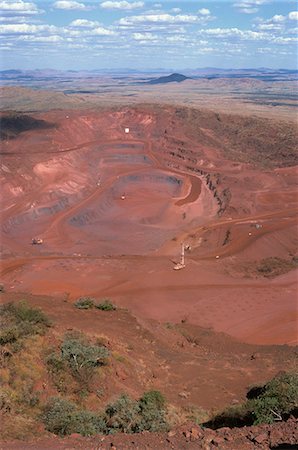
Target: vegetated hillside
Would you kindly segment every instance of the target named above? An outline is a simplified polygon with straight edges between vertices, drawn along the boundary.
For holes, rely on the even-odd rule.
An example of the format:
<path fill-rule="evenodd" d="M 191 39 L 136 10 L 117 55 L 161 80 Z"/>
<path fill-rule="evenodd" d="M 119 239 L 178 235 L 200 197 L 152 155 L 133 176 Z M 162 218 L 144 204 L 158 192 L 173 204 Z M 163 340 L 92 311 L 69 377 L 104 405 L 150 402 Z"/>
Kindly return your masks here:
<path fill-rule="evenodd" d="M 47 129 L 55 127 L 55 125 L 46 121 L 34 118 L 34 117 L 27 115 L 12 113 L 0 116 L 0 140 L 16 138 L 20 133 L 31 130 L 42 129 Z"/>
<path fill-rule="evenodd" d="M 97 300 L 83 297 L 74 303 L 57 299 L 41 298 L 27 295 L 31 304 L 24 301 L 4 304 L 1 308 L 1 331 L 0 335 L 1 359 L 0 377 L 1 381 L 0 406 L 2 437 L 7 441 L 14 439 L 21 440 L 53 434 L 63 436 L 79 433 L 83 436 L 105 435 L 117 433 L 166 432 L 190 420 L 198 424 L 214 418 L 211 427 L 219 420 L 242 420 L 241 425 L 255 423 L 273 423 L 275 418 L 272 408 L 284 420 L 294 413 L 297 406 L 297 377 L 291 373 L 278 375 L 271 383 L 262 382 L 258 392 L 254 390 L 254 399 L 219 415 L 203 409 L 193 395 L 200 388 L 202 394 L 208 390 L 210 404 L 220 402 L 219 395 L 225 395 L 227 380 L 231 379 L 231 387 L 236 393 L 238 383 L 242 384 L 248 369 L 265 381 L 272 377 L 272 370 L 265 367 L 263 360 L 277 371 L 282 367 L 290 371 L 294 361 L 294 349 L 274 347 L 265 348 L 238 343 L 227 336 L 217 334 L 209 330 L 200 330 L 182 323 L 178 326 L 167 324 L 163 326 L 150 323 L 158 333 L 154 335 L 147 329 L 139 325 L 129 312 L 117 309 L 106 299 Z M 182 440 L 203 440 L 216 437 L 217 433 L 210 430 L 205 433 L 193 427 L 181 436 Z M 32 303 L 43 304 L 52 311 L 48 316 L 38 308 L 32 307 Z M 206 364 L 213 368 L 209 373 L 209 380 L 203 376 Z M 234 368 L 225 379 L 222 372 L 229 365 Z M 242 374 L 239 380 L 234 367 L 236 359 Z M 200 360 L 201 369 L 194 372 L 192 366 Z M 179 382 L 179 373 L 184 370 L 185 377 Z M 171 399 L 171 390 L 176 398 L 175 403 Z M 68 318 L 67 325 L 63 321 L 66 313 Z M 240 440 L 248 434 L 239 433 Z M 259 435 L 256 429 L 250 437 Z M 13 296 L 1 293 L 7 299 Z M 177 432 L 167 435 L 172 438 Z M 256 369 L 262 367 L 261 374 Z"/>
<path fill-rule="evenodd" d="M 156 79 L 151 80 L 145 83 L 148 84 L 152 84 L 150 85 L 159 84 L 163 84 L 175 82 L 180 83 L 190 78 L 178 73 L 174 73 L 168 76 L 163 76 Z"/>
<path fill-rule="evenodd" d="M 265 119 L 256 116 L 248 117 L 233 115 L 215 113 L 205 110 L 201 110 L 181 107 L 175 110 L 175 121 L 179 127 L 184 128 L 190 136 L 199 143 L 211 145 L 221 151 L 225 158 L 237 161 L 250 163 L 261 166 L 265 168 L 284 167 L 295 166 L 298 162 L 298 132 L 297 127 L 293 124 L 284 122 Z"/>

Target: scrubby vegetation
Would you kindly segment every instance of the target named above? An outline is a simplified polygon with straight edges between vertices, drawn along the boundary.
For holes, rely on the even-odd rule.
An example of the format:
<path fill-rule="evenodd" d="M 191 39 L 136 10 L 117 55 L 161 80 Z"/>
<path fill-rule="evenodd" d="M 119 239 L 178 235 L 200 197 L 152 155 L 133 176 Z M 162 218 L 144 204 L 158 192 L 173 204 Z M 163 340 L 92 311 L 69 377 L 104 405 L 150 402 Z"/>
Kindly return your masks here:
<path fill-rule="evenodd" d="M 102 433 L 106 431 L 105 423 L 103 417 L 99 414 L 94 413 L 83 409 L 79 409 L 75 403 L 59 397 L 53 397 L 45 406 L 43 412 L 42 419 L 47 430 L 58 435 L 63 436 L 73 433 L 79 433 L 85 436 L 92 435 L 98 433 Z"/>
<path fill-rule="evenodd" d="M 75 302 L 74 306 L 79 309 L 90 309 L 94 307 L 94 299 L 89 297 L 81 297 Z"/>
<path fill-rule="evenodd" d="M 298 258 L 294 256 L 291 260 L 287 260 L 277 257 L 269 257 L 269 258 L 262 259 L 257 268 L 257 271 L 265 277 L 272 278 L 282 274 L 286 273 L 295 268 L 298 267 Z"/>
<path fill-rule="evenodd" d="M 99 309 L 105 311 L 111 311 L 116 310 L 115 304 L 114 306 L 109 299 L 103 299 L 101 302 L 95 305 L 97 309 Z"/>
<path fill-rule="evenodd" d="M 64 339 L 59 349 L 59 352 L 55 351 L 48 354 L 46 358 L 46 364 L 54 382 L 59 392 L 67 392 L 73 383 L 73 378 L 78 384 L 77 389 L 83 391 L 90 390 L 90 385 L 95 375 L 97 368 L 108 363 L 109 352 L 105 346 L 91 343 L 81 333 L 69 333 L 64 336 Z"/>
<path fill-rule="evenodd" d="M 111 348 L 111 343 L 104 337 L 90 337 L 76 331 L 68 332 L 61 337 L 54 328 L 51 333 L 45 334 L 50 328 L 50 320 L 38 309 L 32 308 L 25 301 L 16 304 L 10 303 L 1 307 L 1 325 L 0 382 L 2 387 L 0 391 L 0 410 L 4 439 L 24 439 L 43 433 L 44 429 L 61 436 L 78 433 L 84 436 L 90 436 L 98 433 L 109 434 L 120 432 L 131 433 L 165 431 L 183 420 L 191 420 L 201 423 L 209 415 L 195 406 L 183 410 L 167 404 L 162 394 L 158 391 L 152 390 L 144 393 L 138 400 L 124 393 L 111 402 L 106 390 L 106 380 L 110 377 L 115 364 L 123 363 L 123 357 Z M 282 373 L 264 385 L 251 388 L 248 393 L 246 402 L 224 410 L 205 425 L 215 428 L 226 426 L 239 426 L 272 422 L 287 419 L 291 414 L 298 415 L 298 375 L 293 373 Z"/>
<path fill-rule="evenodd" d="M 2 431 L 3 438 L 10 437 L 23 439 L 34 434 L 36 427 L 36 417 L 40 413 L 41 393 L 38 387 L 39 381 L 45 377 L 45 370 L 40 361 L 40 355 L 44 342 L 46 332 L 50 326 L 50 322 L 46 315 L 38 309 L 31 307 L 23 301 L 18 303 L 8 303 L 0 307 L 1 319 L 1 329 L 0 340 L 1 344 L 0 363 L 0 407 Z"/>
<path fill-rule="evenodd" d="M 74 306 L 79 309 L 91 309 L 95 307 L 96 308 L 103 311 L 112 311 L 116 310 L 116 308 L 110 300 L 111 299 L 105 298 L 101 299 L 100 303 L 96 303 L 96 299 L 89 297 L 81 297 L 75 302 Z"/>
<path fill-rule="evenodd" d="M 298 374 L 294 373 L 283 373 L 280 374 L 264 385 L 249 391 L 248 396 L 248 400 L 243 404 L 230 407 L 214 417 L 207 425 L 213 428 L 218 428 L 226 426 L 231 427 L 249 425 L 256 425 L 264 423 L 270 424 L 278 420 L 284 420 L 291 414 L 298 415 Z"/>
<path fill-rule="evenodd" d="M 0 306 L 1 323 L 0 324 L 1 328 L 0 341 L 0 345 L 14 344 L 22 338 L 38 334 L 43 334 L 50 325 L 50 321 L 41 310 L 31 307 L 24 301 L 17 304 L 11 303 Z M 14 346 L 14 351 L 17 347 L 15 344 Z"/>
<path fill-rule="evenodd" d="M 45 405 L 42 418 L 46 428 L 49 431 L 62 436 L 74 433 L 79 433 L 85 436 L 101 433 L 108 434 L 116 432 L 137 433 L 145 430 L 152 431 L 163 431 L 167 429 L 165 400 L 161 394 L 157 391 L 150 391 L 145 393 L 139 400 L 134 400 L 127 395 L 123 394 L 114 402 L 108 405 L 104 411 L 100 412 L 93 412 L 80 408 L 72 402 L 61 398 L 53 398 Z"/>

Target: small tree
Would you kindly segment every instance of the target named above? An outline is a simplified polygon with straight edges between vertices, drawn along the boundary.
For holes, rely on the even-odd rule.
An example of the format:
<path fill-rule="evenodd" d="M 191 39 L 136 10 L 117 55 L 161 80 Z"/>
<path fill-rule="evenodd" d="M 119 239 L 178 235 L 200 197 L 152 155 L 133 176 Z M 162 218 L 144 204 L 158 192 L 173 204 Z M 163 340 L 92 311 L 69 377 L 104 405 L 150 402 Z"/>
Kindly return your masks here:
<path fill-rule="evenodd" d="M 106 413 L 106 419 L 107 426 L 110 431 L 118 431 L 128 433 L 133 433 L 137 431 L 139 427 L 140 419 L 140 408 L 138 402 L 132 399 L 128 395 L 123 394 L 113 403 L 107 406 L 105 413 Z"/>
<path fill-rule="evenodd" d="M 108 351 L 104 346 L 92 345 L 87 342 L 78 336 L 66 336 L 61 347 L 61 354 L 62 360 L 65 360 L 71 369 L 74 376 L 81 382 L 88 384 L 91 380 L 94 374 L 94 368 L 107 364 L 107 359 L 109 355 Z"/>

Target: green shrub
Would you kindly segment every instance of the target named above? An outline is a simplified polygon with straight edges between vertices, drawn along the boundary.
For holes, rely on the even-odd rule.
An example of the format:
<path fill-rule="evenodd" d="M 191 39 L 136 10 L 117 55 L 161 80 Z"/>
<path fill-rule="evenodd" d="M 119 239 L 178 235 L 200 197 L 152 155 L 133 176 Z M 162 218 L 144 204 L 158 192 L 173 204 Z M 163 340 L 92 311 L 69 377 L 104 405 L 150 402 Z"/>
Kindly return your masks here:
<path fill-rule="evenodd" d="M 17 304 L 11 302 L 7 304 L 2 305 L 0 308 L 1 315 L 9 317 L 17 323 L 28 322 L 32 324 L 40 324 L 46 326 L 50 326 L 50 322 L 46 315 L 39 309 L 33 308 L 28 305 L 26 301 L 21 301 Z"/>
<path fill-rule="evenodd" d="M 62 436 L 70 434 L 75 432 L 76 428 L 76 421 L 74 418 L 77 411 L 77 408 L 75 404 L 67 400 L 60 398 L 52 398 L 45 406 L 42 418 L 44 423 L 47 430 L 55 434 Z"/>
<path fill-rule="evenodd" d="M 74 421 L 76 425 L 76 433 L 80 433 L 84 436 L 89 436 L 100 433 L 107 433 L 107 429 L 105 421 L 103 416 L 86 410 L 80 410 L 74 414 Z"/>
<path fill-rule="evenodd" d="M 20 331 L 18 327 L 16 326 L 12 326 L 10 327 L 3 327 L 3 330 L 0 335 L 0 345 L 3 345 L 12 343 L 17 341 L 17 340 L 20 336 Z"/>
<path fill-rule="evenodd" d="M 79 309 L 90 309 L 94 307 L 94 299 L 93 299 L 89 297 L 81 297 L 75 302 L 74 306 Z"/>
<path fill-rule="evenodd" d="M 64 362 L 61 357 L 54 352 L 50 354 L 49 354 L 46 359 L 46 363 L 49 371 L 52 373 L 57 373 L 64 370 L 65 369 L 65 365 Z"/>
<path fill-rule="evenodd" d="M 132 433 L 137 432 L 139 428 L 140 418 L 140 408 L 138 402 L 132 399 L 128 395 L 123 394 L 112 404 L 108 405 L 105 411 L 106 416 L 105 419 L 109 432 L 119 432 Z"/>
<path fill-rule="evenodd" d="M 105 346 L 93 345 L 89 343 L 79 335 L 66 335 L 61 347 L 61 359 L 66 362 L 70 368 L 74 377 L 80 382 L 88 384 L 92 380 L 94 373 L 94 368 L 107 364 L 109 353 Z"/>
<path fill-rule="evenodd" d="M 264 423 L 268 424 L 273 423 L 277 420 L 282 420 L 286 418 L 298 408 L 298 375 L 293 373 L 284 373 L 277 376 L 263 386 L 260 386 L 255 390 L 256 394 L 253 399 L 250 391 L 250 399 L 242 404 L 233 406 L 225 409 L 224 411 L 217 415 L 210 421 L 206 425 L 213 428 L 226 427 L 234 427 L 248 425 L 256 425 Z"/>
<path fill-rule="evenodd" d="M 143 431 L 145 430 L 153 432 L 164 431 L 168 429 L 168 425 L 166 421 L 166 414 L 165 399 L 162 394 L 158 391 L 152 391 L 145 392 L 139 401 L 140 412 L 141 418 L 139 425 L 139 431 Z"/>
<path fill-rule="evenodd" d="M 166 414 L 165 398 L 157 391 L 150 391 L 143 394 L 139 401 L 135 401 L 125 394 L 121 395 L 113 404 L 108 405 L 105 412 L 106 414 L 106 421 L 109 432 L 113 432 L 117 431 L 129 433 L 135 433 L 147 430 L 154 432 L 168 430 L 168 425 L 165 418 Z"/>
<path fill-rule="evenodd" d="M 46 315 L 41 310 L 31 307 L 24 301 L 17 304 L 10 303 L 0 306 L 1 322 L 0 344 L 3 345 L 16 343 L 17 340 L 24 337 L 37 334 L 44 334 L 45 330 L 50 326 L 50 322 Z"/>
<path fill-rule="evenodd" d="M 251 401 L 250 407 L 255 419 L 253 424 L 268 423 L 272 423 L 279 418 L 284 418 L 298 407 L 298 375 L 293 373 L 284 373 L 275 377 L 264 386 L 264 392 L 255 399 Z"/>
<path fill-rule="evenodd" d="M 58 435 L 63 436 L 74 433 L 78 433 L 84 436 L 90 436 L 98 433 L 102 433 L 106 432 L 106 428 L 104 420 L 102 416 L 87 410 L 79 410 L 75 403 L 74 403 L 64 399 L 56 397 L 51 399 L 45 406 L 42 418 L 43 421 L 47 430 Z"/>
<path fill-rule="evenodd" d="M 95 305 L 96 308 L 105 311 L 111 311 L 116 310 L 116 306 L 111 303 L 109 299 L 105 299 L 100 303 Z"/>

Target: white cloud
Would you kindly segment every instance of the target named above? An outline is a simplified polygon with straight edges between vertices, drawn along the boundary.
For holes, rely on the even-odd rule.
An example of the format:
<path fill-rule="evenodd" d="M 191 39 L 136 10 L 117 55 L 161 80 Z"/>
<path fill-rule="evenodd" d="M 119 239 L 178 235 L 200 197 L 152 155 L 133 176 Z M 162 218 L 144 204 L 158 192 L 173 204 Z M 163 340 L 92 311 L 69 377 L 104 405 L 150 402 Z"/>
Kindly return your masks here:
<path fill-rule="evenodd" d="M 150 41 L 158 39 L 158 36 L 150 33 L 133 33 L 133 36 L 134 40 L 139 41 Z"/>
<path fill-rule="evenodd" d="M 41 36 L 27 35 L 23 35 L 25 36 L 21 36 L 17 39 L 24 41 L 34 42 L 49 43 L 55 43 L 63 41 L 63 39 L 62 37 L 58 35 Z"/>
<path fill-rule="evenodd" d="M 296 43 L 298 42 L 298 38 L 296 37 L 278 37 L 274 39 L 273 42 L 279 44 L 287 44 Z"/>
<path fill-rule="evenodd" d="M 6 0 L 4 1 L 0 1 L 0 11 L 5 14 L 13 14 L 32 15 L 37 14 L 40 12 L 35 4 L 31 2 L 25 2 L 21 0 L 17 1 L 10 2 Z"/>
<path fill-rule="evenodd" d="M 270 19 L 269 18 L 269 22 L 271 20 L 272 22 L 276 23 L 280 23 L 285 21 L 286 17 L 282 15 L 275 15 Z"/>
<path fill-rule="evenodd" d="M 113 31 L 102 27 L 98 27 L 91 30 L 90 31 L 89 35 L 107 36 L 112 36 L 117 34 Z"/>
<path fill-rule="evenodd" d="M 127 10 L 131 10 L 139 8 L 141 8 L 145 5 L 143 1 L 129 2 L 124 0 L 122 1 L 105 1 L 100 4 L 101 7 L 105 9 L 110 9 Z"/>
<path fill-rule="evenodd" d="M 70 26 L 76 27 L 91 28 L 95 27 L 95 26 L 99 25 L 99 22 L 95 21 L 91 21 L 83 19 L 76 19 L 70 23 Z"/>
<path fill-rule="evenodd" d="M 171 12 L 176 13 L 180 13 L 182 10 L 180 8 L 174 7 L 176 8 L 172 8 L 171 11 Z"/>
<path fill-rule="evenodd" d="M 286 19 L 286 17 L 282 15 L 275 15 L 269 19 L 265 20 L 261 18 L 256 19 L 259 23 L 256 27 L 260 30 L 274 30 L 279 31 L 283 30 Z"/>
<path fill-rule="evenodd" d="M 186 42 L 187 40 L 185 36 L 173 35 L 175 36 L 170 36 L 166 38 L 167 41 L 171 43 L 173 43 Z"/>
<path fill-rule="evenodd" d="M 290 20 L 298 20 L 298 11 L 294 11 L 290 12 L 288 16 Z"/>
<path fill-rule="evenodd" d="M 204 16 L 207 16 L 211 14 L 209 9 L 205 8 L 203 8 L 199 10 L 198 13 Z"/>
<path fill-rule="evenodd" d="M 77 2 L 77 1 L 66 0 L 62 0 L 60 1 L 56 1 L 53 6 L 57 9 L 70 10 L 83 10 L 87 9 L 85 5 L 85 4 Z"/>
<path fill-rule="evenodd" d="M 169 24 L 191 24 L 198 23 L 201 19 L 194 15 L 171 15 L 166 13 L 164 14 L 148 14 L 121 18 L 119 22 L 120 25 L 131 26 L 137 24 L 155 23 L 158 24 L 162 23 L 164 24 L 168 23 Z"/>
<path fill-rule="evenodd" d="M 54 26 L 48 25 L 39 25 L 19 24 L 8 24 L 4 25 L 0 25 L 0 34 L 35 34 L 37 33 L 46 31 L 47 32 L 52 32 L 57 30 L 58 29 Z"/>
<path fill-rule="evenodd" d="M 233 6 L 237 8 L 240 12 L 247 14 L 252 14 L 258 12 L 260 6 L 270 2 L 272 0 L 237 0 L 239 1 L 235 2 Z"/>
<path fill-rule="evenodd" d="M 266 33 L 248 30 L 241 30 L 238 28 L 215 28 L 213 29 L 209 29 L 201 30 L 198 34 L 205 34 L 217 38 L 238 38 L 241 40 L 250 40 L 254 41 L 259 40 L 268 40 L 272 36 Z"/>

